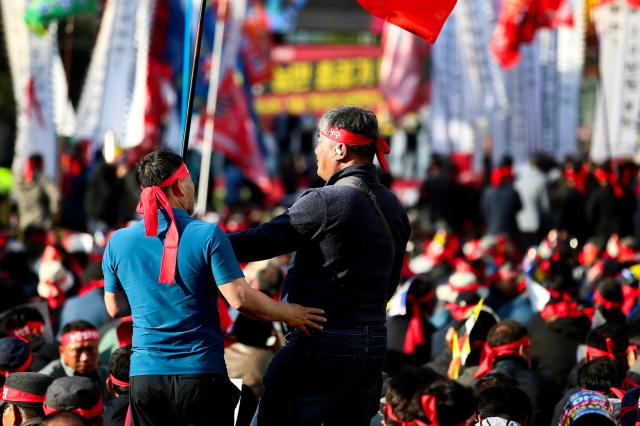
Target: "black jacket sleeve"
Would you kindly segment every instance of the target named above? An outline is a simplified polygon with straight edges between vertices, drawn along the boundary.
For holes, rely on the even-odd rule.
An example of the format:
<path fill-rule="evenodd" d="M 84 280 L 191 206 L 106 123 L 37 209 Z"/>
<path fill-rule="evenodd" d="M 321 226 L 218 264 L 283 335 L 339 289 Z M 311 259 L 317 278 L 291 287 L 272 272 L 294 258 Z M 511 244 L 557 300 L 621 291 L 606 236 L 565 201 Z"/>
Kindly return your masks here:
<path fill-rule="evenodd" d="M 297 202 L 285 213 L 258 227 L 241 232 L 229 234 L 228 236 L 238 261 L 242 262 L 263 260 L 272 258 L 276 256 L 293 252 L 306 242 L 315 240 L 323 231 L 326 220 L 326 202 L 318 190 L 313 189 L 305 192 Z"/>

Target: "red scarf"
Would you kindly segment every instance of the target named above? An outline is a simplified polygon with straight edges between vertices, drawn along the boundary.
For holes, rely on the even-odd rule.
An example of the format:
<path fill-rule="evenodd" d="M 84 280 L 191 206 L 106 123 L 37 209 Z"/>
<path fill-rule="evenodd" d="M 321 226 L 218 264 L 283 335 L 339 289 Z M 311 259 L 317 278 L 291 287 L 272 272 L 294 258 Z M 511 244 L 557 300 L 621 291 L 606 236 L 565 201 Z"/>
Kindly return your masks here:
<path fill-rule="evenodd" d="M 321 130 L 321 134 L 330 139 L 336 142 L 342 143 L 346 145 L 357 146 L 361 146 L 368 145 L 372 143 L 376 143 L 376 155 L 381 167 L 385 172 L 389 171 L 385 155 L 390 152 L 389 146 L 385 139 L 381 138 L 378 138 L 374 140 L 368 136 L 351 132 L 347 130 L 336 127 L 331 127 L 325 130 Z"/>
<path fill-rule="evenodd" d="M 186 179 L 190 173 L 183 162 L 180 167 L 168 178 L 159 184 L 143 188 L 137 210 L 138 213 L 143 214 L 144 223 L 147 236 L 158 236 L 158 207 L 157 202 L 160 201 L 160 207 L 165 209 L 169 216 L 170 222 L 166 235 L 164 244 L 160 275 L 157 282 L 166 284 L 173 285 L 175 276 L 179 239 L 179 235 L 176 223 L 171 206 L 166 195 L 161 188 L 168 187 L 179 179 Z"/>
<path fill-rule="evenodd" d="M 434 295 L 432 291 L 431 291 L 417 299 L 412 295 L 407 295 L 407 302 L 411 304 L 411 316 L 404 342 L 403 349 L 403 353 L 408 354 L 414 354 L 416 346 L 424 344 L 425 341 L 422 317 L 421 304 L 427 303 L 433 300 Z"/>
<path fill-rule="evenodd" d="M 486 343 L 484 345 L 481 353 L 480 364 L 475 376 L 476 379 L 484 376 L 492 370 L 496 359 L 503 356 L 514 355 L 519 356 L 520 348 L 523 347 L 530 347 L 531 343 L 528 336 L 524 336 L 524 337 L 514 342 L 499 346 L 493 347 Z"/>

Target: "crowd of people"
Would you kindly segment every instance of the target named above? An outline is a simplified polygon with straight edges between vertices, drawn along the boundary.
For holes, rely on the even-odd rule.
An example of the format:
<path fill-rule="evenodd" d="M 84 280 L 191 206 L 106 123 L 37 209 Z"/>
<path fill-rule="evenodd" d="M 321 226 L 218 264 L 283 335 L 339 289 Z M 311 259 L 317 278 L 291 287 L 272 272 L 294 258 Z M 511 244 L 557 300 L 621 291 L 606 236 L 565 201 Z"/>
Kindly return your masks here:
<path fill-rule="evenodd" d="M 231 424 L 218 407 L 239 405 L 236 424 L 287 424 L 484 425 L 636 425 L 640 392 L 640 230 L 637 169 L 632 163 L 592 164 L 572 158 L 561 164 L 538 154 L 526 165 L 515 166 L 508 157 L 471 180 L 447 158 L 433 155 L 416 206 L 402 206 L 381 183 L 391 187 L 391 177 L 369 165 L 375 155 L 385 171 L 385 143 L 378 138 L 375 117 L 347 108 L 327 113 L 321 121 L 313 171 L 303 182 L 326 181 L 328 185 L 307 190 L 289 209 L 239 206 L 203 218 L 217 225 L 192 218 L 194 190 L 188 169 L 177 155 L 159 151 L 129 163 L 127 155 L 87 168 L 82 147 L 65 156 L 63 175 L 57 187 L 44 176 L 41 156 L 30 157 L 12 190 L 16 226 L 1 229 L 0 244 L 0 382 L 4 382 L 1 405 L 3 425 Z M 226 377 L 243 379 L 237 390 Z"/>

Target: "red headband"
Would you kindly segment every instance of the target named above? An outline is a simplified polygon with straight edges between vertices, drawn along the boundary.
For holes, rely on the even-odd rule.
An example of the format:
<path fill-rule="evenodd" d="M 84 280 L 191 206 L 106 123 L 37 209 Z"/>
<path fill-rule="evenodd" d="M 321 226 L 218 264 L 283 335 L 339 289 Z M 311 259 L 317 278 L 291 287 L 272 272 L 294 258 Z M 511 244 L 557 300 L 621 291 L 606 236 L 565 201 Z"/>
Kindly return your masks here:
<path fill-rule="evenodd" d="M 367 136 L 336 127 L 330 127 L 325 130 L 321 130 L 321 134 L 330 139 L 336 142 L 342 143 L 346 145 L 359 146 L 368 145 L 372 143 L 376 143 L 376 155 L 380 164 L 380 165 L 385 172 L 389 171 L 385 155 L 390 152 L 390 148 L 385 139 L 381 138 L 373 139 Z"/>
<path fill-rule="evenodd" d="M 621 309 L 621 302 L 617 302 L 609 300 L 604 298 L 598 290 L 596 290 L 593 296 L 593 300 L 594 304 L 597 304 L 608 310 L 611 309 Z"/>
<path fill-rule="evenodd" d="M 103 400 L 101 394 L 98 402 L 94 406 L 87 409 L 80 408 L 76 408 L 72 410 L 61 410 L 53 408 L 47 406 L 46 402 L 43 403 L 43 409 L 46 416 L 57 413 L 62 412 L 66 412 L 76 414 L 85 419 L 91 419 L 96 417 L 103 413 Z"/>
<path fill-rule="evenodd" d="M 29 354 L 29 355 L 26 361 L 20 366 L 16 369 L 10 370 L 4 370 L 0 369 L 0 375 L 2 375 L 6 378 L 7 377 L 11 374 L 15 372 L 23 372 L 27 371 L 30 367 L 33 359 L 31 350 L 30 349 Z"/>
<path fill-rule="evenodd" d="M 167 187 L 171 185 L 179 179 L 184 179 L 191 175 L 183 162 L 180 167 L 168 178 L 159 184 L 143 188 L 137 210 L 138 214 L 143 214 L 144 223 L 147 236 L 158 236 L 158 200 L 169 216 L 170 222 L 165 238 L 160 275 L 157 282 L 172 285 L 174 282 L 179 240 L 179 234 L 171 206 L 166 195 L 161 188 Z"/>
<path fill-rule="evenodd" d="M 9 335 L 17 337 L 26 337 L 34 334 L 38 335 L 42 335 L 44 328 L 44 323 L 40 321 L 27 321 L 26 325 L 22 327 L 13 329 L 8 332 Z"/>
<path fill-rule="evenodd" d="M 99 333 L 95 330 L 90 329 L 88 330 L 76 331 L 72 331 L 65 334 L 61 336 L 60 343 L 63 346 L 68 344 L 75 343 L 93 341 L 98 341 L 100 338 Z"/>
<path fill-rule="evenodd" d="M 115 377 L 111 374 L 110 373 L 109 378 L 113 385 L 119 386 L 124 388 L 128 388 L 129 386 L 129 382 L 127 381 L 120 380 Z"/>
<path fill-rule="evenodd" d="M 615 360 L 616 358 L 615 350 L 613 341 L 611 338 L 607 337 L 605 341 L 606 342 L 607 350 L 605 351 L 595 347 L 591 346 L 587 346 L 587 350 L 586 354 L 590 359 L 602 357 L 606 357 Z"/>
<path fill-rule="evenodd" d="M 37 403 L 43 403 L 45 399 L 45 395 L 37 395 L 24 392 L 11 388 L 4 386 L 2 392 L 2 401 L 16 402 Z"/>
<path fill-rule="evenodd" d="M 481 360 L 480 365 L 475 375 L 476 380 L 490 372 L 493 368 L 495 361 L 498 357 L 512 355 L 517 355 L 521 347 L 529 347 L 531 344 L 530 340 L 528 336 L 525 336 L 514 342 L 500 346 L 493 347 L 486 343 L 484 344 L 481 355 Z"/>

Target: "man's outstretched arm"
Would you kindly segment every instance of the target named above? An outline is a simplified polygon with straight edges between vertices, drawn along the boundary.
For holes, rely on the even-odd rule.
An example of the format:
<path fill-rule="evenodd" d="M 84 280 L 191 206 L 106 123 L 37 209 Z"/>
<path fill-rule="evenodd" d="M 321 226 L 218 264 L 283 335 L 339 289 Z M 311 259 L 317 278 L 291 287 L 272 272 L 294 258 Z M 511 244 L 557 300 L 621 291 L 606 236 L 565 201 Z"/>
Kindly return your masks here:
<path fill-rule="evenodd" d="M 276 302 L 261 292 L 250 287 L 243 276 L 220 286 L 218 288 L 224 297 L 233 308 L 246 315 L 258 320 L 283 321 L 291 327 L 299 330 L 304 334 L 309 335 L 308 327 L 323 330 L 323 325 L 326 321 L 323 310 L 315 308 L 309 308 L 294 304 L 289 304 Z"/>
<path fill-rule="evenodd" d="M 234 233 L 228 235 L 236 257 L 238 261 L 243 262 L 255 261 L 268 259 L 295 251 L 306 242 L 312 240 L 323 231 L 326 220 L 326 208 L 323 197 L 316 191 L 311 190 L 303 194 L 300 198 L 286 213 L 276 217 L 270 221 L 259 226 L 242 232 Z"/>

